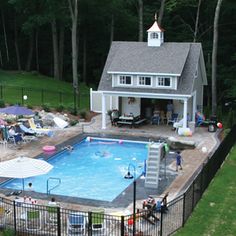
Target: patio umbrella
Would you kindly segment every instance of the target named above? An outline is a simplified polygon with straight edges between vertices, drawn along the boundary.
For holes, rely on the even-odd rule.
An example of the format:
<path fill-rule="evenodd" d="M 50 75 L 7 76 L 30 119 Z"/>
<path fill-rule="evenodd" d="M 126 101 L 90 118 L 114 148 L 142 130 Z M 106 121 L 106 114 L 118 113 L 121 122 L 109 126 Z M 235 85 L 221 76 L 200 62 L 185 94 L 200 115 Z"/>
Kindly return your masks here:
<path fill-rule="evenodd" d="M 32 115 L 35 113 L 32 110 L 25 107 L 20 106 L 16 105 L 12 106 L 10 106 L 5 108 L 1 108 L 0 110 L 0 114 L 1 113 L 16 115 Z"/>
<path fill-rule="evenodd" d="M 52 165 L 43 160 L 36 159 L 25 157 L 17 157 L 17 158 L 7 161 L 1 162 L 0 165 L 0 176 L 2 177 L 15 178 L 20 178 L 22 179 L 23 187 L 23 191 L 24 189 L 24 178 L 33 177 L 33 176 L 42 175 L 48 173 L 53 167 Z"/>

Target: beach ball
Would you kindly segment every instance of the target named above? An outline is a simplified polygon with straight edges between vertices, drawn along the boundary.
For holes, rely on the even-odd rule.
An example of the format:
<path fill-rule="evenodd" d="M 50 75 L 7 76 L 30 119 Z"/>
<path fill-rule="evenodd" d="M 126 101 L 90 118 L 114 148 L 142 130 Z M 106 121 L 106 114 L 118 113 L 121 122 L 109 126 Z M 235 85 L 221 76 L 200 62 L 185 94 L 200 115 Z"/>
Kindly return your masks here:
<path fill-rule="evenodd" d="M 207 148 L 206 147 L 202 147 L 202 149 L 201 149 L 203 153 L 206 153 L 207 152 Z"/>
<path fill-rule="evenodd" d="M 217 125 L 217 127 L 221 129 L 223 127 L 222 123 L 218 122 Z"/>

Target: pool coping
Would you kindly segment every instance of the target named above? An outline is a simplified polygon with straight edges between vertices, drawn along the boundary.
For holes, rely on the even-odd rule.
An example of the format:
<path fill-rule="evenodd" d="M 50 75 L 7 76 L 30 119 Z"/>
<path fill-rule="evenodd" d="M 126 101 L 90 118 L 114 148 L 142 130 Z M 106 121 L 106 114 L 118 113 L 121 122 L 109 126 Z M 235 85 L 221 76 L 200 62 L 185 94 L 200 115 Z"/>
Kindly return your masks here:
<path fill-rule="evenodd" d="M 66 196 L 53 194 L 48 195 L 48 194 L 31 191 L 25 191 L 23 195 L 29 195 L 34 198 L 45 200 L 49 200 L 54 197 L 60 202 L 64 202 L 68 203 L 84 205 L 96 207 L 127 207 L 133 200 L 133 181 L 131 181 L 129 186 L 125 189 L 112 201 L 105 201 L 75 197 Z M 120 135 L 108 134 L 100 133 L 102 134 L 94 133 L 82 133 L 67 140 L 57 145 L 56 146 L 56 152 L 50 155 L 44 154 L 46 153 L 41 153 L 33 158 L 48 160 L 53 156 L 62 152 L 65 146 L 69 145 L 73 145 L 77 144 L 82 141 L 87 137 L 104 138 L 113 139 L 117 139 L 131 141 L 141 141 L 146 142 L 150 141 L 150 138 L 144 137 L 139 136 L 139 137 L 128 135 Z M 150 195 L 158 195 L 162 193 L 172 182 L 175 178 L 177 176 L 173 174 L 167 178 L 165 178 L 165 184 L 159 184 L 158 189 L 144 188 L 144 179 L 140 178 L 140 177 L 136 179 L 136 200 L 146 199 Z M 6 195 L 10 192 L 14 191 L 14 189 L 10 189 L 0 188 L 1 192 Z M 151 140 L 155 142 L 165 141 L 166 139 L 159 137 L 155 137 Z M 0 178 L 0 184 L 10 180 L 9 178 Z"/>

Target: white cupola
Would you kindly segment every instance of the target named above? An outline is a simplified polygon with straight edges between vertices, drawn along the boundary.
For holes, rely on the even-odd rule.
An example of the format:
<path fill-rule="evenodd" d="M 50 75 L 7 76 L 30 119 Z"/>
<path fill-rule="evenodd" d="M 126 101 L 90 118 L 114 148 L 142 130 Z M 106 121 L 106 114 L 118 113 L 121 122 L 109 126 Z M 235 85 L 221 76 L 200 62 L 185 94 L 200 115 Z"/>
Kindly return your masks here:
<path fill-rule="evenodd" d="M 155 21 L 153 25 L 152 25 L 150 29 L 147 30 L 148 34 L 148 46 L 154 47 L 158 47 L 161 46 L 161 45 L 164 41 L 164 30 L 159 26 L 157 22 L 157 18 L 155 14 Z"/>

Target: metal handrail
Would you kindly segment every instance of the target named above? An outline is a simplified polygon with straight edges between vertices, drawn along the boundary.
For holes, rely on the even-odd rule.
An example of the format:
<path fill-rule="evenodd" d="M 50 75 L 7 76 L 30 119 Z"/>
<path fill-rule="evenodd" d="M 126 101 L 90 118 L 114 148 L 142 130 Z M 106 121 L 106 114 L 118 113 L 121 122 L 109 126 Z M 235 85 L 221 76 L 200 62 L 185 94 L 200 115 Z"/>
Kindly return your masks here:
<path fill-rule="evenodd" d="M 58 185 L 59 187 L 61 183 L 61 179 L 60 178 L 50 177 L 47 179 L 47 194 L 49 195 L 51 191 L 58 187 Z M 49 181 L 51 180 L 58 180 L 58 184 L 55 185 L 55 186 L 50 189 L 49 188 Z"/>

